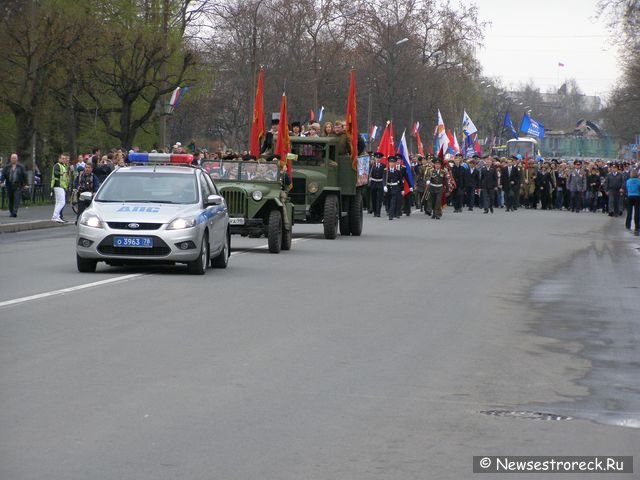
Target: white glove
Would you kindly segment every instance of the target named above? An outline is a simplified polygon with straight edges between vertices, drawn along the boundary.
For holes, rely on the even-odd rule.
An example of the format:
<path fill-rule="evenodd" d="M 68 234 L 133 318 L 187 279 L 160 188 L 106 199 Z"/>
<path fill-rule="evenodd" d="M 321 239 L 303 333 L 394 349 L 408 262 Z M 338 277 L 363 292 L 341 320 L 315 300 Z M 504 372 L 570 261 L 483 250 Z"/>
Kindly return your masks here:
<path fill-rule="evenodd" d="M 427 185 L 431 185 L 429 184 L 432 182 L 428 181 L 426 183 Z"/>
<path fill-rule="evenodd" d="M 383 189 L 386 194 L 388 191 L 388 187 L 386 186 L 385 185 Z"/>
<path fill-rule="evenodd" d="M 415 191 L 414 190 L 411 186 L 410 191 L 411 192 Z"/>

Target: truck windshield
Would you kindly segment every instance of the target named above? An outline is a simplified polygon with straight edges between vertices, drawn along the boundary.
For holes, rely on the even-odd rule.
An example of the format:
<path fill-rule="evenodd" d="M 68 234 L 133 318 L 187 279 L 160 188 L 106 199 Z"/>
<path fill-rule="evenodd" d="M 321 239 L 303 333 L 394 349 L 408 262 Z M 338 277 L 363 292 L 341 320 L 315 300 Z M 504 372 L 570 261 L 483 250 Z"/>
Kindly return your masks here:
<path fill-rule="evenodd" d="M 202 167 L 208 172 L 212 179 L 217 180 L 278 182 L 278 163 L 275 161 L 268 162 L 262 161 L 230 161 L 222 160 L 213 162 L 205 162 Z"/>
<path fill-rule="evenodd" d="M 328 147 L 324 144 L 316 143 L 299 143 L 297 142 L 292 144 L 292 152 L 298 156 L 296 161 L 294 163 L 295 166 L 323 166 L 325 162 L 325 149 Z"/>

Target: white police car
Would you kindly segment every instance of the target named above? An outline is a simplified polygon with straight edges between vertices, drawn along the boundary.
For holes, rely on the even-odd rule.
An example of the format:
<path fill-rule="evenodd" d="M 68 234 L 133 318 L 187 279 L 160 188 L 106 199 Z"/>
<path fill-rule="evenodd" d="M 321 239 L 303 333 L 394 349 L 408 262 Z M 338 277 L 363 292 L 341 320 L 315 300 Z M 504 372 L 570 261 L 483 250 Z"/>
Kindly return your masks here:
<path fill-rule="evenodd" d="M 80 272 L 94 272 L 99 261 L 112 265 L 147 263 L 185 263 L 192 274 L 204 274 L 208 266 L 226 268 L 230 254 L 230 240 L 229 221 L 226 203 L 209 176 L 203 170 L 188 165 L 193 157 L 189 155 L 131 153 L 128 161 L 140 165 L 123 167 L 112 173 L 100 187 L 93 200 L 79 218 L 76 245 L 77 267 Z M 91 194 L 87 191 L 80 196 L 80 200 L 91 200 Z"/>

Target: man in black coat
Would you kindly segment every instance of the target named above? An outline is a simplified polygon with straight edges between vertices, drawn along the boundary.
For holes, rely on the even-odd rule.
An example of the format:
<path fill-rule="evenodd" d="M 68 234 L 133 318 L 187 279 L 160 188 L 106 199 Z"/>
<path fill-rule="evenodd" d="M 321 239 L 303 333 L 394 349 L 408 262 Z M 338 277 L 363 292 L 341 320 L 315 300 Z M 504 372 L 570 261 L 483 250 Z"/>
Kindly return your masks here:
<path fill-rule="evenodd" d="M 468 163 L 470 168 L 466 170 L 465 183 L 467 194 L 468 210 L 472 212 L 475 202 L 475 191 L 480 185 L 479 171 L 476 167 L 476 159 L 471 159 Z"/>
<path fill-rule="evenodd" d="M 371 207 L 375 217 L 381 217 L 381 208 L 384 194 L 383 190 L 385 177 L 385 167 L 381 160 L 384 155 L 380 152 L 376 152 L 374 155 L 374 161 L 371 167 L 369 178 L 369 183 L 371 198 Z"/>
<path fill-rule="evenodd" d="M 454 213 L 461 213 L 464 201 L 464 197 L 466 186 L 466 179 L 467 169 L 462 164 L 462 154 L 459 153 L 454 156 L 454 166 L 450 169 L 456 184 L 456 188 L 451 194 L 453 198 Z"/>
<path fill-rule="evenodd" d="M 507 166 L 503 167 L 501 178 L 502 185 L 505 196 L 505 203 L 507 212 L 515 210 L 516 195 L 519 193 L 519 184 L 520 180 L 519 171 L 512 158 L 508 159 Z"/>
<path fill-rule="evenodd" d="M 480 169 L 481 189 L 482 189 L 481 194 L 482 205 L 484 209 L 485 214 L 489 212 L 493 213 L 494 200 L 496 195 L 498 178 L 497 174 L 496 167 L 492 165 L 486 164 Z"/>
<path fill-rule="evenodd" d="M 2 171 L 2 176 L 7 194 L 10 214 L 11 217 L 17 217 L 17 212 L 20 205 L 21 198 L 24 187 L 28 186 L 28 182 L 25 168 L 20 164 L 18 162 L 18 157 L 16 153 L 10 155 L 10 162 Z"/>

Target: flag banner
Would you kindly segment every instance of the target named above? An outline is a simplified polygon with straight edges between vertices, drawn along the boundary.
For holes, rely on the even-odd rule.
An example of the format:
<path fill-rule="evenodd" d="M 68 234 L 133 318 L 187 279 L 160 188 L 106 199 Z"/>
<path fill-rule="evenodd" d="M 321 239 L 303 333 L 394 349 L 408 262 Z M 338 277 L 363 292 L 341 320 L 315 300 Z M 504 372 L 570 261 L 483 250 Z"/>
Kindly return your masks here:
<path fill-rule="evenodd" d="M 175 106 L 177 100 L 179 96 L 180 90 L 181 90 L 180 87 L 176 87 L 176 88 L 173 92 L 170 98 L 169 104 L 171 107 Z"/>
<path fill-rule="evenodd" d="M 413 135 L 416 136 L 419 134 L 420 124 L 420 122 L 416 121 L 413 127 Z"/>
<path fill-rule="evenodd" d="M 434 132 L 434 146 L 433 153 L 439 153 L 441 149 L 445 154 L 448 148 L 448 139 L 443 119 L 438 108 L 438 122 Z"/>
<path fill-rule="evenodd" d="M 178 107 L 189 89 L 188 85 L 183 87 L 181 87 L 180 90 L 179 94 L 176 100 L 174 105 L 174 109 Z"/>
<path fill-rule="evenodd" d="M 346 122 L 346 132 L 349 137 L 350 143 L 350 153 L 353 169 L 357 171 L 358 143 L 358 135 L 359 135 L 357 123 L 357 108 L 355 75 L 355 70 L 351 69 L 350 83 L 347 103 Z"/>
<path fill-rule="evenodd" d="M 404 178 L 403 193 L 404 197 L 410 193 L 410 189 L 414 188 L 414 185 L 412 169 L 409 159 L 409 155 L 406 141 L 405 132 L 403 132 L 399 145 L 397 154 L 401 156 L 404 167 L 405 167 L 406 175 Z"/>
<path fill-rule="evenodd" d="M 319 110 L 318 117 L 318 122 L 322 122 L 323 118 L 324 108 L 324 106 L 321 106 Z"/>
<path fill-rule="evenodd" d="M 518 139 L 518 136 L 517 132 L 514 127 L 510 116 L 510 113 L 507 111 L 504 118 L 503 126 L 508 128 L 513 134 L 516 139 Z"/>
<path fill-rule="evenodd" d="M 387 156 L 395 154 L 395 149 L 393 135 L 392 123 L 388 120 L 382 135 L 382 137 L 378 146 L 378 151 L 382 153 L 384 157 L 381 162 L 386 166 L 388 165 Z"/>
<path fill-rule="evenodd" d="M 453 136 L 454 144 L 454 148 L 455 154 L 461 153 L 461 149 L 458 142 L 457 137 L 455 130 L 454 129 Z"/>
<path fill-rule="evenodd" d="M 263 83 L 263 71 L 261 68 L 259 74 L 255 97 L 254 109 L 252 123 L 249 150 L 251 155 L 258 157 L 260 155 L 261 143 L 266 133 L 265 128 L 265 121 L 263 95 L 264 90 Z"/>
<path fill-rule="evenodd" d="M 524 133 L 531 136 L 538 138 L 544 138 L 544 125 L 536 121 L 531 118 L 525 113 L 523 116 L 522 121 L 520 127 L 520 132 Z"/>
<path fill-rule="evenodd" d="M 370 132 L 369 137 L 371 141 L 375 140 L 378 132 L 378 127 L 379 126 L 373 125 Z"/>
<path fill-rule="evenodd" d="M 425 156 L 424 155 L 424 148 L 421 139 L 419 131 L 415 134 L 417 146 L 419 155 Z"/>
<path fill-rule="evenodd" d="M 314 122 L 315 118 L 315 113 L 313 109 L 311 109 L 310 112 L 310 121 L 313 122 Z"/>
<path fill-rule="evenodd" d="M 469 136 L 477 132 L 477 128 L 476 127 L 468 115 L 466 111 L 464 111 L 463 114 L 462 128 L 464 136 Z"/>
<path fill-rule="evenodd" d="M 287 102 L 285 93 L 283 91 L 280 112 L 280 124 L 281 128 L 279 128 L 277 138 L 275 153 L 280 156 L 280 168 L 286 164 L 288 174 L 290 179 L 293 180 L 292 171 L 292 167 L 291 160 L 287 157 L 291 150 L 291 145 L 289 131 L 287 127 L 288 123 Z M 293 185 L 291 183 L 289 189 L 291 189 Z"/>

